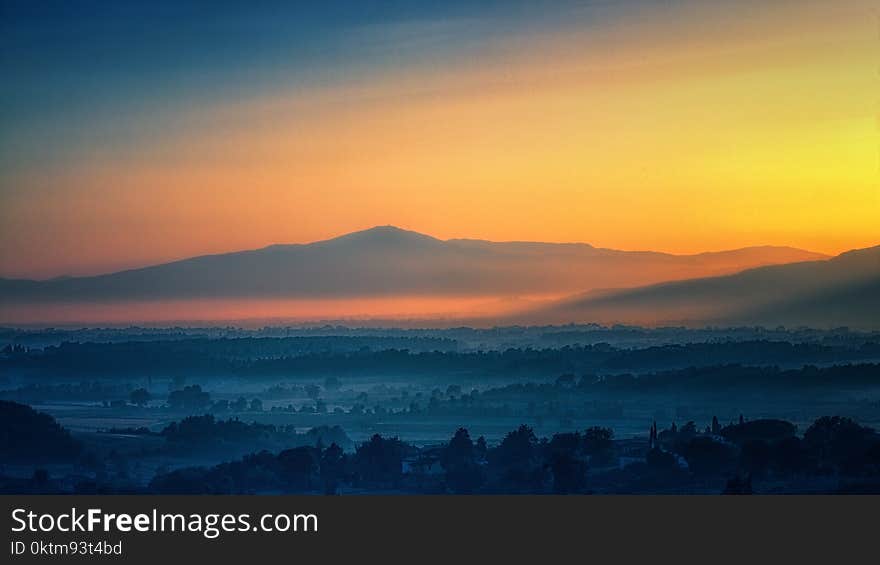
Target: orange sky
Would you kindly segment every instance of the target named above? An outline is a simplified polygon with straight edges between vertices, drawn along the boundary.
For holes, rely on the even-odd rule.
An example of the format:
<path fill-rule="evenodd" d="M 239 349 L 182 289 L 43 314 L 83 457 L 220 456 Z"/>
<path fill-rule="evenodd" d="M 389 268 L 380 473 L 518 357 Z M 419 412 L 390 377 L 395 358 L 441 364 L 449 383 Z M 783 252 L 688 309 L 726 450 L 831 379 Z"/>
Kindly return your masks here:
<path fill-rule="evenodd" d="M 218 97 L 174 110 L 154 109 L 131 119 L 131 138 L 121 145 L 98 137 L 64 159 L 0 174 L 0 276 L 40 277 L 101 272 L 200 254 L 322 239 L 375 225 L 391 224 L 443 238 L 466 237 L 500 240 L 582 241 L 605 247 L 690 253 L 762 244 L 791 245 L 827 253 L 880 244 L 880 93 L 880 43 L 876 10 L 866 1 L 783 3 L 741 13 L 697 4 L 682 12 L 666 11 L 596 27 L 552 30 L 491 42 L 472 55 L 308 85 L 275 85 L 249 97 Z"/>

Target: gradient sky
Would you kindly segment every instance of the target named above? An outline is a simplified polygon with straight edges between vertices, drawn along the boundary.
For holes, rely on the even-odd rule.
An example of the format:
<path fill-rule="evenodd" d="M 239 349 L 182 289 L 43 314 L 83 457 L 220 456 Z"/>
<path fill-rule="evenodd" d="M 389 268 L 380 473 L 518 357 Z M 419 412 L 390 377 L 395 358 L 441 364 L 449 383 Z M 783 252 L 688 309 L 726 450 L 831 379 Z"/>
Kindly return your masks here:
<path fill-rule="evenodd" d="M 880 20 L 875 2 L 673 0 L 569 2 L 484 1 L 287 3 L 193 2 L 4 2 L 0 21 L 0 276 L 35 277 L 98 273 L 194 255 L 320 239 L 380 224 L 392 224 L 444 238 L 471 237 L 498 240 L 581 241 L 612 248 L 691 252 L 764 244 L 791 245 L 828 253 L 880 244 Z"/>

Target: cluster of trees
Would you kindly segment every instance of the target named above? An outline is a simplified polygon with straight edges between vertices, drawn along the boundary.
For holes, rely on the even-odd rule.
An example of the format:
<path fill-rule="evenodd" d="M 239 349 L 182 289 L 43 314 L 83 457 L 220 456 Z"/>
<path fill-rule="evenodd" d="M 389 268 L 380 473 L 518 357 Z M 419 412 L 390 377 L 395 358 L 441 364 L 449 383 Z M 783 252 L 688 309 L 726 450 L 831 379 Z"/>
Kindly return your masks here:
<path fill-rule="evenodd" d="M 61 383 L 52 385 L 33 384 L 11 391 L 0 391 L 0 396 L 28 402 L 44 401 L 101 400 L 105 407 L 120 409 L 135 406 L 143 408 L 156 399 L 152 392 L 142 387 L 127 391 L 125 386 L 93 381 L 74 384 Z M 212 402 L 210 393 L 197 384 L 183 387 L 169 392 L 164 404 L 173 409 L 194 412 L 208 411 L 219 414 L 229 412 L 239 413 L 244 412 L 263 412 L 263 402 L 258 398 L 247 399 L 242 397 L 232 401 L 221 399 Z M 127 396 L 128 400 L 124 400 L 119 396 Z"/>
<path fill-rule="evenodd" d="M 406 390 L 368 407 L 368 394 L 362 392 L 346 410 L 338 407 L 333 410 L 357 415 L 424 414 L 466 417 L 491 415 L 535 418 L 556 417 L 569 421 L 579 415 L 598 419 L 623 417 L 623 407 L 619 399 L 635 394 L 668 396 L 672 394 L 693 399 L 730 399 L 743 395 L 747 398 L 757 389 L 765 399 L 790 398 L 793 393 L 815 397 L 828 388 L 850 387 L 867 390 L 880 384 L 880 363 L 824 367 L 806 366 L 799 369 L 784 370 L 777 367 L 756 367 L 737 365 L 698 367 L 637 375 L 623 374 L 600 376 L 589 372 L 580 376 L 568 372 L 550 382 L 516 383 L 484 390 L 465 392 L 457 385 L 448 385 L 444 393 L 439 387 L 428 396 L 419 392 L 410 396 Z M 199 385 L 191 385 L 169 392 L 166 404 L 173 409 L 220 414 L 264 411 L 263 402 L 260 398 L 212 401 L 210 394 Z M 324 387 L 315 384 L 267 389 L 277 394 L 290 393 L 311 399 L 315 404 L 275 406 L 273 411 L 311 413 L 328 413 L 328 407 L 320 397 L 323 391 L 339 390 L 341 384 L 336 377 L 327 377 Z M 129 403 L 139 406 L 147 405 L 154 398 L 146 389 L 140 388 L 129 392 Z M 126 407 L 125 401 L 117 400 L 108 406 Z"/>
<path fill-rule="evenodd" d="M 276 426 L 257 423 L 246 423 L 236 419 L 218 420 L 212 415 L 186 417 L 178 422 L 172 422 L 159 433 L 168 441 L 178 443 L 223 442 L 242 442 L 268 438 L 277 433 Z"/>
<path fill-rule="evenodd" d="M 293 425 L 279 426 L 254 422 L 247 423 L 235 418 L 224 420 L 218 419 L 212 414 L 197 416 L 190 416 L 169 424 L 157 434 L 173 444 L 182 444 L 194 447 L 198 446 L 216 448 L 219 443 L 258 443 L 263 440 L 272 440 L 278 442 L 286 442 L 287 445 L 300 443 L 310 445 L 336 443 L 344 447 L 350 445 L 351 441 L 340 426 L 317 426 L 302 434 L 297 433 Z"/>
<path fill-rule="evenodd" d="M 210 393 L 203 390 L 201 385 L 188 385 L 181 389 L 170 391 L 167 400 L 167 405 L 173 409 L 185 410 L 193 412 L 208 411 L 217 414 L 229 412 L 239 413 L 244 412 L 263 412 L 263 402 L 258 398 L 247 399 L 242 396 L 233 401 L 221 399 L 212 402 Z M 133 397 L 131 402 L 137 405 Z"/>
<path fill-rule="evenodd" d="M 696 477 L 731 476 L 741 491 L 747 483 L 751 489 L 752 479 L 776 479 L 784 481 L 814 477 L 840 477 L 880 479 L 880 436 L 873 429 L 861 425 L 851 419 L 837 416 L 818 418 L 799 438 L 793 424 L 784 420 L 766 419 L 744 421 L 720 427 L 716 419 L 701 433 L 691 421 L 679 428 L 674 425 L 669 429 L 658 432 L 652 428 L 652 447 L 645 462 L 655 470 L 677 471 L 681 469 L 679 462 L 684 461 L 689 474 Z"/>
<path fill-rule="evenodd" d="M 0 369 L 50 373 L 57 376 L 140 375 L 229 375 L 274 377 L 292 375 L 366 375 L 378 371 L 415 376 L 470 373 L 486 375 L 534 375 L 545 376 L 567 372 L 657 371 L 711 364 L 740 363 L 750 365 L 776 365 L 810 363 L 840 363 L 880 358 L 880 343 L 870 341 L 856 347 L 764 340 L 693 343 L 635 348 L 617 348 L 607 344 L 580 345 L 538 349 L 516 348 L 501 350 L 458 352 L 445 341 L 426 338 L 372 338 L 371 345 L 355 348 L 346 337 L 315 337 L 321 345 L 302 346 L 312 338 L 291 338 L 305 341 L 293 345 L 284 338 L 195 339 L 109 343 L 64 343 L 39 349 L 22 350 L 11 348 L 8 354 L 0 355 Z"/>
<path fill-rule="evenodd" d="M 880 363 L 824 367 L 806 366 L 799 369 L 784 370 L 777 367 L 755 367 L 732 365 L 692 368 L 644 374 L 622 374 L 603 376 L 589 373 L 578 376 L 567 372 L 552 382 L 515 383 L 502 386 L 450 395 L 433 394 L 428 398 L 394 398 L 390 404 L 402 406 L 396 413 L 452 415 L 464 418 L 484 415 L 570 418 L 587 415 L 591 418 L 622 418 L 623 403 L 639 395 L 727 401 L 741 397 L 745 403 L 753 402 L 753 394 L 759 390 L 763 399 L 783 402 L 798 394 L 802 398 L 822 399 L 823 391 L 846 387 L 865 391 L 880 386 Z"/>
<path fill-rule="evenodd" d="M 596 420 L 624 418 L 625 404 L 640 395 L 725 403 L 738 398 L 745 404 L 754 403 L 754 393 L 759 390 L 763 400 L 781 403 L 792 402 L 792 398 L 821 401 L 826 390 L 844 387 L 867 391 L 880 385 L 880 363 L 824 367 L 806 366 L 799 369 L 784 370 L 777 367 L 753 367 L 734 365 L 692 368 L 638 375 L 628 374 L 601 376 L 589 373 L 578 376 L 572 373 L 563 374 L 553 381 L 516 383 L 486 389 L 465 391 L 458 385 L 448 385 L 445 391 L 437 387 L 430 395 L 417 392 L 411 395 L 406 390 L 393 392 L 381 401 L 370 399 L 363 392 L 344 412 L 357 416 L 405 417 L 409 415 L 455 417 L 465 420 L 487 417 L 519 417 L 539 422 L 547 418 L 559 418 L 562 427 L 569 427 L 572 420 L 585 417 Z M 327 406 L 318 399 L 316 404 L 273 409 L 290 412 L 327 413 Z"/>
<path fill-rule="evenodd" d="M 238 399 L 231 401 L 220 399 L 210 404 L 209 411 L 216 414 L 220 414 L 228 412 L 238 413 L 245 412 L 263 412 L 263 402 L 258 398 L 253 398 L 249 400 L 243 397 L 239 397 Z"/>
<path fill-rule="evenodd" d="M 323 388 L 316 384 L 312 383 L 300 386 L 298 385 L 275 385 L 265 390 L 264 395 L 270 398 L 280 399 L 285 398 L 309 398 L 316 401 L 321 395 L 322 391 L 334 392 L 339 390 L 342 385 L 341 381 L 335 376 L 329 376 L 324 379 L 324 384 Z"/>
<path fill-rule="evenodd" d="M 134 326 L 125 328 L 28 329 L 0 328 L 0 343 L 5 345 L 0 355 L 16 346 L 42 347 L 70 342 L 114 342 L 153 341 L 223 339 L 241 339 L 243 346 L 239 352 L 249 354 L 246 338 L 278 338 L 274 345 L 269 341 L 258 342 L 263 354 L 268 355 L 291 346 L 297 350 L 356 350 L 366 347 L 375 350 L 392 348 L 442 350 L 458 347 L 470 348 L 476 346 L 493 349 L 511 344 L 552 344 L 556 346 L 598 343 L 624 344 L 628 347 L 670 343 L 740 341 L 781 341 L 860 347 L 863 343 L 880 340 L 880 332 L 853 331 L 847 328 L 826 329 L 746 326 L 693 328 L 677 327 L 646 328 L 632 325 L 567 324 L 560 326 L 515 326 L 484 328 L 465 327 L 424 329 L 351 327 L 340 325 L 308 326 L 269 326 L 251 329 L 232 327 L 204 327 L 146 328 Z"/>
<path fill-rule="evenodd" d="M 207 468 L 185 468 L 156 476 L 149 486 L 152 491 L 166 493 L 336 492 L 342 487 L 356 491 L 386 491 L 475 493 L 480 492 L 583 492 L 587 485 L 586 472 L 589 460 L 600 466 L 612 464 L 614 449 L 613 432 L 605 428 L 591 428 L 582 433 L 558 434 L 550 440 L 539 440 L 527 425 L 509 433 L 496 447 L 490 448 L 482 436 L 474 442 L 465 428 L 459 429 L 448 443 L 442 446 L 419 449 L 396 438 L 384 438 L 377 434 L 358 446 L 353 453 L 346 453 L 334 442 L 325 448 L 322 443 L 285 450 L 276 455 L 264 451 L 239 460 Z"/>
<path fill-rule="evenodd" d="M 185 468 L 158 475 L 152 480 L 149 487 L 152 492 L 171 494 L 209 494 L 291 492 L 318 492 L 335 493 L 338 482 L 343 475 L 347 457 L 341 448 L 333 442 L 328 448 L 303 446 L 285 450 L 276 455 L 266 451 L 246 456 L 240 460 L 221 464 L 210 468 L 198 467 Z"/>
<path fill-rule="evenodd" d="M 263 451 L 211 467 L 194 467 L 156 474 L 148 490 L 161 493 L 375 492 L 482 493 L 683 492 L 709 488 L 739 493 L 753 491 L 754 485 L 776 483 L 795 492 L 812 481 L 823 486 L 828 478 L 858 484 L 869 492 L 880 492 L 880 434 L 846 417 L 828 416 L 815 420 L 800 436 L 793 423 L 777 419 L 743 420 L 722 426 L 716 418 L 702 429 L 693 422 L 660 430 L 652 426 L 647 444 L 636 440 L 616 441 L 611 429 L 599 427 L 540 438 L 526 424 L 510 432 L 496 445 L 490 447 L 482 436 L 475 440 L 461 427 L 446 444 L 418 448 L 396 438 L 376 435 L 347 452 L 350 441 L 341 428 L 315 428 L 307 434 L 297 434 L 294 429 L 217 418 L 209 415 L 185 418 L 168 426 L 160 433 L 170 445 L 212 445 L 229 441 L 258 446 L 266 438 L 282 439 L 290 448 L 278 453 Z M 96 458 L 50 416 L 13 402 L 0 401 L 0 455 L 4 461 L 36 464 L 68 462 L 82 469 L 98 467 Z M 51 486 L 44 477 L 31 486 L 49 492 Z"/>
<path fill-rule="evenodd" d="M 187 410 L 202 410 L 206 408 L 210 405 L 210 394 L 202 389 L 200 385 L 191 385 L 179 390 L 171 391 L 168 396 L 167 403 L 171 408 Z"/>
<path fill-rule="evenodd" d="M 835 416 L 819 418 L 798 438 L 794 424 L 781 420 L 763 419 L 720 426 L 716 420 L 702 431 L 692 422 L 660 431 L 651 430 L 649 447 L 625 467 L 620 464 L 621 448 L 610 429 L 600 427 L 538 439 L 531 428 L 524 425 L 508 433 L 498 445 L 489 447 L 482 436 L 473 441 L 466 429 L 460 428 L 448 443 L 419 449 L 396 438 L 374 436 L 347 454 L 334 443 L 299 447 L 276 454 L 262 452 L 210 468 L 187 468 L 156 476 L 150 486 L 151 491 L 165 493 L 353 492 L 372 491 L 396 491 L 430 493 L 551 493 L 630 492 L 661 491 L 674 485 L 679 491 L 713 480 L 727 483 L 726 492 L 752 492 L 753 481 L 774 478 L 807 480 L 829 476 L 880 480 L 880 437 L 876 432 L 849 419 Z"/>

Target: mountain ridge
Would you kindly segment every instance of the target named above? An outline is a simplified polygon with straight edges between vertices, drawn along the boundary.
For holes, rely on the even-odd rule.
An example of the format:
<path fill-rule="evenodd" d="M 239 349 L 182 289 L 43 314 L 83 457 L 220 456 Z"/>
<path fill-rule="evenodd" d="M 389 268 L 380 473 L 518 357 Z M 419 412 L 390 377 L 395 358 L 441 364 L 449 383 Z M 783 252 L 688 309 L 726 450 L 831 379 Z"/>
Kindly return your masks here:
<path fill-rule="evenodd" d="M 507 240 L 497 241 L 475 238 L 452 238 L 444 240 L 412 230 L 408 230 L 391 225 L 382 225 L 307 243 L 276 243 L 254 248 L 203 254 L 91 275 L 58 275 L 43 279 L 20 277 L 0 277 L 0 281 L 37 282 L 51 282 L 64 280 L 94 278 L 212 258 L 264 252 L 270 252 L 299 249 L 310 247 L 324 247 L 338 243 L 374 238 L 379 235 L 390 241 L 395 241 L 388 236 L 410 238 L 411 241 L 419 241 L 435 244 L 459 244 L 467 246 L 519 246 L 534 247 L 538 250 L 572 248 L 633 255 L 644 254 L 658 256 L 680 258 L 694 258 L 710 256 L 736 255 L 759 250 L 788 252 L 805 257 L 812 256 L 819 260 L 828 259 L 832 256 L 791 246 L 761 245 L 695 253 L 681 254 L 649 250 L 623 250 L 611 248 L 597 247 L 585 242 L 547 242 L 524 240 Z"/>
<path fill-rule="evenodd" d="M 826 258 L 821 254 L 787 248 L 763 247 L 689 255 L 677 255 L 647 251 L 623 251 L 599 248 L 580 243 L 492 242 L 481 240 L 445 240 L 392 226 L 381 226 L 307 244 L 275 244 L 251 250 L 203 255 L 155 265 L 92 276 L 62 278 L 40 281 L 21 279 L 0 279 L 0 304 L 9 305 L 207 299 L 341 299 L 421 297 L 559 297 L 598 288 L 625 287 L 735 272 L 761 264 L 770 264 Z"/>
<path fill-rule="evenodd" d="M 880 246 L 846 251 L 830 259 L 758 267 L 727 275 L 657 283 L 634 288 L 610 289 L 573 296 L 519 315 L 533 322 L 545 322 L 556 320 L 657 325 L 665 323 L 787 325 L 877 327 L 880 323 Z"/>

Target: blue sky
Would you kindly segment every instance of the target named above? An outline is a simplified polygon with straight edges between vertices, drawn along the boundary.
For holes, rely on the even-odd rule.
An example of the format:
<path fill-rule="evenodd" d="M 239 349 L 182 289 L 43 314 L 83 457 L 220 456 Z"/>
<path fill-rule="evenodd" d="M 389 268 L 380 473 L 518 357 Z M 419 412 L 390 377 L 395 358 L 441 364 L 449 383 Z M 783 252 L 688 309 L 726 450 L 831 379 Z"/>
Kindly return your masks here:
<path fill-rule="evenodd" d="M 564 23 L 584 7 L 608 8 L 609 2 L 466 1 L 462 0 L 411 2 L 404 1 L 242 2 L 128 2 L 122 1 L 38 2 L 3 0 L 0 22 L 0 63 L 7 78 L 0 87 L 3 163 L 6 167 L 46 160 L 47 153 L 83 141 L 82 130 L 104 131 L 104 138 L 129 134 L 128 119 L 137 114 L 161 112 L 165 114 L 213 99 L 243 97 L 275 86 L 301 82 L 339 81 L 380 69 L 412 65 L 441 65 L 451 57 L 479 50 L 493 40 Z"/>

